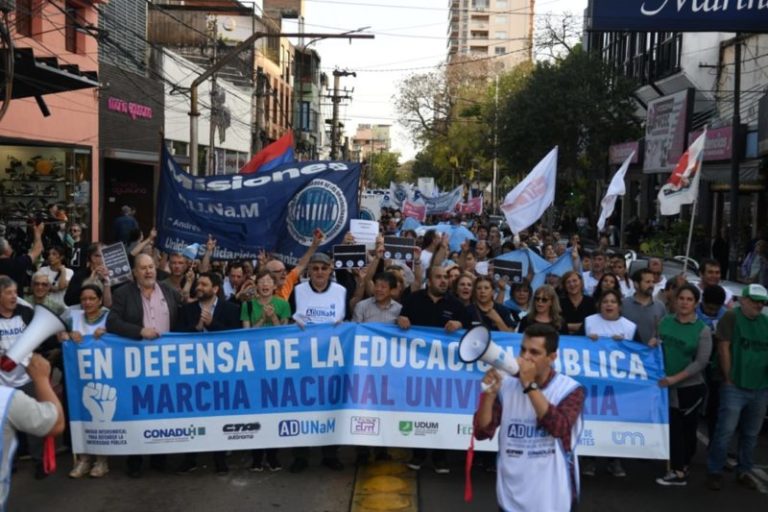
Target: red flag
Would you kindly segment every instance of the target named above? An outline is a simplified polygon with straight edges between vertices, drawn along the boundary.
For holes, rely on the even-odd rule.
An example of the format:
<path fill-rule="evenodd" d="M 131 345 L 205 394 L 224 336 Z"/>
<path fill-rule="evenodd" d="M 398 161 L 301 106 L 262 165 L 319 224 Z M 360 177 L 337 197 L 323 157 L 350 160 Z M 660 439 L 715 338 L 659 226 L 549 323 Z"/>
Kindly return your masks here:
<path fill-rule="evenodd" d="M 292 131 L 288 130 L 281 138 L 269 145 L 253 156 L 251 160 L 242 167 L 239 172 L 241 174 L 248 174 L 271 170 L 281 165 L 294 162 L 294 141 Z"/>

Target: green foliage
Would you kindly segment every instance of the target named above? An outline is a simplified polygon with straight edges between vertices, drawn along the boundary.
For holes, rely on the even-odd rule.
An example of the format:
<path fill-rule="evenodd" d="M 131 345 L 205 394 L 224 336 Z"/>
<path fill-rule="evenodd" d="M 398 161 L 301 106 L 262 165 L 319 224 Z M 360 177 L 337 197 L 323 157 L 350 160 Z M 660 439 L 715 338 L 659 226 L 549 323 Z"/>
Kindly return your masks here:
<path fill-rule="evenodd" d="M 399 166 L 398 160 L 400 155 L 395 152 L 381 152 L 371 154 L 369 165 L 370 165 L 369 179 L 375 187 L 388 188 L 391 181 L 398 181 L 396 176 Z"/>

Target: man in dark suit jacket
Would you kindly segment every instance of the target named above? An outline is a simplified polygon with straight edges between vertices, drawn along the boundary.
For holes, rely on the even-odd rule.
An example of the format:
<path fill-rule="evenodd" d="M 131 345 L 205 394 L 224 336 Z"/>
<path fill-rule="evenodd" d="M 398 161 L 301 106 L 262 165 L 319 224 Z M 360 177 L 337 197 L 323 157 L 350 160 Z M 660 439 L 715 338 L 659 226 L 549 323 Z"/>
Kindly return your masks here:
<path fill-rule="evenodd" d="M 222 277 L 216 272 L 204 272 L 199 275 L 196 290 L 197 298 L 196 302 L 186 304 L 182 307 L 179 327 L 179 331 L 188 332 L 206 332 L 236 329 L 241 327 L 240 316 L 240 309 L 234 304 L 225 300 L 221 297 Z M 176 472 L 180 474 L 187 474 L 197 470 L 196 453 L 187 453 Z M 226 459 L 226 452 L 214 452 L 213 456 L 216 474 L 226 474 L 228 470 Z"/>
<path fill-rule="evenodd" d="M 113 302 L 107 322 L 107 332 L 136 340 L 154 340 L 162 334 L 173 330 L 178 320 L 181 297 L 178 291 L 165 283 L 157 281 L 157 273 L 154 261 L 150 255 L 140 254 L 135 258 L 133 272 L 135 280 L 135 285 L 128 284 L 115 290 L 113 294 Z M 153 318 L 148 319 L 144 318 L 144 308 L 145 302 L 153 313 Z"/>
<path fill-rule="evenodd" d="M 178 320 L 181 297 L 179 292 L 166 284 L 157 282 L 157 274 L 153 257 L 141 253 L 135 258 L 133 272 L 135 283 L 129 283 L 115 290 L 112 297 L 112 305 L 106 326 L 109 333 L 137 340 L 146 341 L 154 340 L 164 333 L 172 331 Z M 142 457 L 138 454 L 127 457 L 127 473 L 130 477 L 137 478 L 141 476 Z M 150 466 L 161 471 L 165 471 L 165 455 L 153 455 L 150 460 Z M 151 312 L 150 318 L 145 318 L 145 309 Z"/>

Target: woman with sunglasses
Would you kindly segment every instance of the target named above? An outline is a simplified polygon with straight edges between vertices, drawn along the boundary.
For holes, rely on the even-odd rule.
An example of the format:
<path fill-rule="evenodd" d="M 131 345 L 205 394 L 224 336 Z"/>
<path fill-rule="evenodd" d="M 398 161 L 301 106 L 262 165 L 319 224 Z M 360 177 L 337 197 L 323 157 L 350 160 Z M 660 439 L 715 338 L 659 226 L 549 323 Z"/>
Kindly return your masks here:
<path fill-rule="evenodd" d="M 468 315 L 473 325 L 483 325 L 491 331 L 502 331 L 509 332 L 513 331 L 519 321 L 514 317 L 512 312 L 502 305 L 495 302 L 494 297 L 494 289 L 493 280 L 487 276 L 479 276 L 474 282 L 472 303 L 467 308 Z"/>
<path fill-rule="evenodd" d="M 556 293 L 554 289 L 551 285 L 543 285 L 535 290 L 533 301 L 528 313 L 519 323 L 517 328 L 517 332 L 522 333 L 531 325 L 538 323 L 549 325 L 553 327 L 559 332 L 563 327 L 560 304 Z"/>
<path fill-rule="evenodd" d="M 576 271 L 568 271 L 563 275 L 562 280 L 564 291 L 564 295 L 561 301 L 562 314 L 565 325 L 564 331 L 568 334 L 575 335 L 584 335 L 584 321 L 587 317 L 596 313 L 596 308 L 594 299 L 584 294 L 584 284 L 582 274 Z"/>
<path fill-rule="evenodd" d="M 662 477 L 655 481 L 661 486 L 687 486 L 688 468 L 696 450 L 697 439 L 698 413 L 704 400 L 706 389 L 704 378 L 704 371 L 707 366 L 712 349 L 712 332 L 697 315 L 696 310 L 700 297 L 700 292 L 696 286 L 686 283 L 677 289 L 675 296 L 675 314 L 665 316 L 659 324 L 658 331 L 664 355 L 666 376 L 659 381 L 658 386 L 669 389 L 670 470 Z"/>

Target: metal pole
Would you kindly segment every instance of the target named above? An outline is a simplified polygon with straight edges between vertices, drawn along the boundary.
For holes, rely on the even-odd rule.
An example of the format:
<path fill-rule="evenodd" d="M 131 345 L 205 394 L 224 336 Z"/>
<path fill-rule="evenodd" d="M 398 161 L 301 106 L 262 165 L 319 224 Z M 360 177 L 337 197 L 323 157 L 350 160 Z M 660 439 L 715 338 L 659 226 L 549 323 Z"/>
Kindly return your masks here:
<path fill-rule="evenodd" d="M 339 136 L 338 129 L 339 104 L 340 102 L 339 93 L 340 75 L 334 71 L 334 90 L 332 100 L 333 107 L 332 112 L 331 139 L 331 147 L 330 160 L 336 160 L 338 155 Z"/>
<path fill-rule="evenodd" d="M 738 275 L 737 271 L 739 252 L 740 230 L 738 225 L 740 174 L 739 160 L 741 155 L 740 123 L 740 96 L 741 74 L 741 36 L 738 32 L 735 39 L 734 60 L 734 107 L 732 123 L 732 161 L 730 183 L 730 229 L 731 237 L 729 251 L 729 279 L 735 281 Z"/>
<path fill-rule="evenodd" d="M 494 125 L 494 148 L 493 165 L 492 188 L 492 213 L 496 214 L 497 202 L 497 188 L 498 168 L 497 164 L 498 154 L 498 91 L 499 79 L 498 74 L 495 77 L 495 102 Z"/>
<path fill-rule="evenodd" d="M 239 44 L 211 67 L 205 71 L 192 82 L 190 89 L 191 104 L 190 109 L 190 174 L 197 175 L 198 169 L 197 159 L 198 153 L 198 139 L 197 118 L 200 114 L 198 108 L 198 87 L 215 73 L 234 60 L 241 53 L 250 47 L 260 38 L 265 37 L 270 38 L 279 37 L 309 37 L 351 39 L 373 39 L 374 35 L 345 33 L 335 34 L 309 33 L 273 33 L 255 32 Z"/>
<path fill-rule="evenodd" d="M 207 175 L 215 175 L 215 139 L 216 127 L 214 121 L 214 115 L 215 99 L 217 92 L 217 84 L 216 80 L 217 74 L 212 75 L 210 98 L 211 98 L 211 110 L 209 120 L 209 143 L 207 163 Z M 213 40 L 214 42 L 212 60 L 213 65 L 216 65 L 217 51 L 217 20 L 214 16 L 213 29 Z"/>

